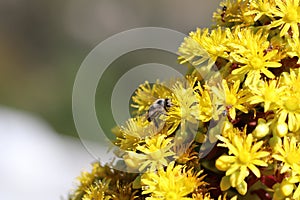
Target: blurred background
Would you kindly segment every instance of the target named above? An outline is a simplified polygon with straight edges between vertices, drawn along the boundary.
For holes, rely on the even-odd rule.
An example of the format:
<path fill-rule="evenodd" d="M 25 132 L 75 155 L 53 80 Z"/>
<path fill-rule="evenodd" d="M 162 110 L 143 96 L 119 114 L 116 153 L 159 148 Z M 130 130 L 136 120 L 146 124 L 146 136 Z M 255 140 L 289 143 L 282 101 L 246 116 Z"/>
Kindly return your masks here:
<path fill-rule="evenodd" d="M 125 1 L 117 0 L 95 0 L 85 1 L 81 0 L 51 1 L 23 0 L 0 0 L 0 151 L 0 199 L 29 199 L 59 199 L 62 195 L 65 199 L 68 192 L 74 185 L 75 177 L 79 175 L 81 170 L 87 169 L 94 158 L 86 151 L 78 139 L 72 116 L 72 89 L 76 73 L 87 54 L 99 43 L 112 35 L 129 29 L 148 26 L 169 28 L 187 34 L 198 27 L 209 27 L 211 23 L 212 13 L 218 8 L 219 0 L 191 0 L 186 1 L 178 0 L 167 0 L 153 1 L 129 0 Z"/>

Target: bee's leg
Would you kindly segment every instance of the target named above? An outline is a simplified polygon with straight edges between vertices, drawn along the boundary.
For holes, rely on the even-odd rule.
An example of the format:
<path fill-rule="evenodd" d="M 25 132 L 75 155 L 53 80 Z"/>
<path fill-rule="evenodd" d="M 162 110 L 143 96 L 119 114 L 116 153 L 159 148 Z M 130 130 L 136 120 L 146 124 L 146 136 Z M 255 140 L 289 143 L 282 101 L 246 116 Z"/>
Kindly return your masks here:
<path fill-rule="evenodd" d="M 161 129 L 163 128 L 165 124 L 165 120 L 160 118 L 161 115 L 166 115 L 166 113 L 159 113 L 159 114 L 156 118 L 155 116 L 154 123 L 156 128 Z"/>
<path fill-rule="evenodd" d="M 156 118 L 152 121 L 154 121 L 154 124 L 156 128 L 159 128 L 159 123 L 160 125 L 159 119 Z"/>

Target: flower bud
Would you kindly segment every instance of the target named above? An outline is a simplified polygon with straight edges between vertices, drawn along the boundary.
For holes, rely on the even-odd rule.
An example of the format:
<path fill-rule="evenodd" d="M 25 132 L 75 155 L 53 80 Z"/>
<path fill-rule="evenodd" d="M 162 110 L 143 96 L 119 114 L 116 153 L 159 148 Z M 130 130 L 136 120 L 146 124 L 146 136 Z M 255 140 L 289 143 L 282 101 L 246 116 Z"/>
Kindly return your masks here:
<path fill-rule="evenodd" d="M 215 165 L 218 170 L 223 171 L 227 171 L 229 168 L 231 164 L 230 159 L 231 157 L 229 156 L 223 155 L 219 157 L 216 161 Z"/>
<path fill-rule="evenodd" d="M 266 120 L 261 121 L 260 119 L 258 123 L 258 124 L 253 132 L 253 136 L 257 138 L 262 138 L 269 134 L 270 131 L 269 126 L 265 121 Z"/>
<path fill-rule="evenodd" d="M 275 128 L 275 133 L 280 137 L 284 137 L 288 132 L 288 125 L 284 122 L 282 123 L 278 123 Z"/>
<path fill-rule="evenodd" d="M 281 184 L 280 186 L 280 190 L 281 192 L 284 196 L 288 196 L 291 195 L 294 189 L 294 184 L 290 183 L 286 180 L 284 180 Z"/>

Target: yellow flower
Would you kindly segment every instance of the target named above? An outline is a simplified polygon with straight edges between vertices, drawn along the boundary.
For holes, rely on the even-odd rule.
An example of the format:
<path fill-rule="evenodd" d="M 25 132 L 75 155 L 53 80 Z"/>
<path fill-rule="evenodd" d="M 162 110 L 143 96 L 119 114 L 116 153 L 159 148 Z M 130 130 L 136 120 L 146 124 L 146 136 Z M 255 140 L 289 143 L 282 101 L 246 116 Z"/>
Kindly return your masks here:
<path fill-rule="evenodd" d="M 115 172 L 110 169 L 107 165 L 103 166 L 98 162 L 96 162 L 92 164 L 92 171 L 90 172 L 85 171 L 80 174 L 82 175 L 77 178 L 78 182 L 79 180 L 79 185 L 77 189 L 75 190 L 73 194 L 70 195 L 69 199 L 72 200 L 76 200 L 80 199 L 85 200 L 94 200 L 92 199 L 106 200 L 110 199 L 112 192 L 109 187 L 112 179 L 111 174 L 112 176 Z"/>
<path fill-rule="evenodd" d="M 262 150 L 263 141 L 255 142 L 254 143 L 252 133 L 247 135 L 238 135 L 234 137 L 230 140 L 222 136 L 218 136 L 218 139 L 225 143 L 218 145 L 225 147 L 229 149 L 229 155 L 223 155 L 216 160 L 216 167 L 221 171 L 226 171 L 227 182 L 231 184 L 226 187 L 236 187 L 238 191 L 242 194 L 247 191 L 247 184 L 244 180 L 249 174 L 249 169 L 254 173 L 257 178 L 261 176 L 260 170 L 255 166 L 263 166 L 265 167 L 269 165 L 263 160 L 269 155 L 269 152 Z M 221 183 L 221 185 L 224 184 L 225 178 Z M 220 188 L 224 188 L 224 186 Z M 225 186 L 225 190 L 227 189 Z"/>
<path fill-rule="evenodd" d="M 174 144 L 172 142 L 173 138 L 166 138 L 166 135 L 160 134 L 158 134 L 152 137 L 146 137 L 144 142 L 146 143 L 144 144 L 140 144 L 135 148 L 141 153 L 137 153 L 132 151 L 127 151 L 127 152 L 123 157 L 126 164 L 129 168 L 130 169 L 137 169 L 137 167 L 139 171 L 144 171 L 145 168 L 149 167 L 150 171 L 153 171 L 161 168 L 168 165 L 168 157 L 174 156 L 176 154 L 172 151 L 171 147 L 172 148 Z"/>
<path fill-rule="evenodd" d="M 115 185 L 113 185 L 114 189 L 114 191 L 112 191 L 113 195 L 112 193 L 111 198 L 108 199 L 110 200 L 133 200 L 138 199 L 138 194 L 137 196 L 138 190 L 134 189 L 132 183 L 125 183 L 122 181 L 117 180 Z M 98 199 L 94 199 L 92 200 L 96 200 Z"/>
<path fill-rule="evenodd" d="M 217 24 L 218 25 L 227 26 L 228 28 L 230 24 L 231 26 L 231 23 L 228 23 L 230 19 L 231 19 L 233 14 L 238 12 L 238 4 L 234 2 L 231 0 L 223 0 L 225 1 L 221 1 L 219 5 L 221 8 L 222 9 L 218 8 L 213 14 L 213 19 Z"/>
<path fill-rule="evenodd" d="M 226 80 L 222 80 L 222 86 L 216 87 L 215 86 L 211 87 L 212 93 L 214 97 L 212 98 L 216 98 L 219 99 L 213 102 L 217 104 L 218 110 L 218 114 L 220 114 L 225 111 L 229 111 L 229 116 L 233 119 L 235 119 L 236 115 L 236 109 L 237 109 L 247 114 L 248 110 L 244 105 L 243 105 L 246 101 L 248 97 L 246 96 L 250 93 L 248 91 L 243 89 L 239 89 L 240 83 L 238 80 L 234 82 L 229 86 L 228 82 Z"/>
<path fill-rule="evenodd" d="M 76 197 L 81 195 L 81 193 L 86 193 L 86 190 L 89 190 L 90 185 L 92 185 L 95 180 L 100 178 L 101 179 L 105 177 L 105 169 L 106 167 L 101 166 L 100 163 L 96 162 L 92 164 L 92 170 L 91 172 L 83 171 L 79 177 L 77 177 L 78 182 L 79 180 L 79 185 L 77 189 L 74 194 L 74 198 L 71 198 L 72 200 L 78 198 Z M 109 181 L 107 182 L 103 182 L 105 183 L 109 183 Z"/>
<path fill-rule="evenodd" d="M 135 118 L 131 118 L 127 121 L 125 126 L 117 127 L 118 128 L 114 132 L 117 136 L 115 144 L 119 146 L 123 150 L 134 151 L 136 147 L 139 143 L 142 140 L 147 136 L 151 136 L 157 133 L 158 131 L 157 127 L 152 123 L 149 123 L 148 121 L 141 117 L 137 117 Z"/>
<path fill-rule="evenodd" d="M 228 29 L 223 30 L 220 28 L 214 29 L 209 32 L 209 29 L 203 29 L 198 28 L 195 32 L 191 32 L 188 37 L 186 37 L 181 45 L 178 50 L 180 55 L 179 59 L 181 60 L 181 64 L 183 63 L 190 62 L 195 68 L 204 62 L 209 61 L 208 68 L 212 66 L 218 57 L 227 58 L 229 50 L 227 46 L 228 40 L 227 34 L 231 31 Z"/>
<path fill-rule="evenodd" d="M 275 4 L 275 0 L 256 0 L 254 1 L 250 1 L 250 6 L 253 8 L 250 11 L 246 12 L 246 15 L 250 15 L 254 14 L 255 15 L 254 20 L 255 21 L 259 20 L 261 17 L 265 15 L 265 16 L 272 17 L 272 13 L 270 12 L 270 8 L 276 6 Z"/>
<path fill-rule="evenodd" d="M 256 32 L 253 31 L 249 28 L 242 29 L 236 28 L 233 34 L 237 39 L 231 45 L 234 49 L 233 53 L 229 53 L 231 58 L 240 64 L 238 68 L 233 70 L 231 74 L 242 76 L 247 75 L 245 82 L 246 86 L 250 85 L 261 77 L 261 73 L 265 75 L 269 78 L 275 78 L 275 76 L 272 72 L 267 69 L 270 68 L 277 68 L 281 66 L 281 62 L 280 64 L 277 56 L 278 50 L 274 49 L 266 52 L 270 45 L 269 41 L 267 40 L 268 36 L 268 33 L 263 33 L 262 29 Z"/>
<path fill-rule="evenodd" d="M 93 182 L 95 178 L 95 174 L 94 173 L 90 173 L 85 171 L 84 172 L 83 171 L 79 177 L 77 177 L 77 181 L 78 180 L 80 184 L 77 190 L 77 191 L 81 192 L 86 190 Z"/>
<path fill-rule="evenodd" d="M 187 164 L 189 161 L 198 159 L 198 155 L 200 153 L 198 152 L 194 149 L 198 147 L 197 146 L 196 144 L 191 145 L 187 144 L 181 144 L 179 145 L 175 145 L 174 147 L 176 154 L 177 155 L 173 157 L 175 158 L 177 163 L 182 164 Z"/>
<path fill-rule="evenodd" d="M 253 25 L 254 23 L 254 19 L 255 15 L 253 14 L 248 14 L 251 9 L 249 5 L 251 1 L 247 0 L 239 1 L 226 0 L 221 2 L 220 5 L 223 9 L 218 9 L 213 15 L 214 20 L 217 22 L 217 25 L 223 25 L 221 26 L 231 27 L 239 25 L 240 26 L 246 26 Z"/>
<path fill-rule="evenodd" d="M 104 179 L 105 180 L 99 181 L 89 186 L 87 190 L 86 188 L 86 193 L 82 198 L 82 200 L 107 200 L 111 199 L 111 197 L 110 195 L 106 195 L 106 193 L 108 190 L 108 188 L 110 181 L 108 181 Z"/>
<path fill-rule="evenodd" d="M 252 104 L 263 103 L 265 112 L 270 110 L 274 111 L 275 115 L 274 122 L 274 126 L 281 126 L 287 122 L 289 130 L 295 132 L 300 129 L 300 107 L 298 102 L 300 101 L 300 72 L 297 68 L 296 70 L 291 70 L 291 73 L 285 72 L 282 73 L 280 79 L 271 80 L 268 82 L 260 80 L 256 86 L 254 85 L 251 86 L 251 91 L 253 95 L 247 99 Z M 281 133 L 279 136 L 283 136 Z"/>
<path fill-rule="evenodd" d="M 278 123 L 284 123 L 288 118 L 288 126 L 289 130 L 294 132 L 300 129 L 300 104 L 299 106 L 300 99 L 299 93 L 297 94 L 293 94 L 290 90 L 288 94 L 287 92 L 286 95 L 282 96 L 282 97 L 279 102 L 280 108 L 276 113 L 276 114 L 278 117 Z"/>
<path fill-rule="evenodd" d="M 283 72 L 281 77 L 280 79 L 280 83 L 282 86 L 286 86 L 287 88 L 284 93 L 279 100 L 278 104 L 279 108 L 276 113 L 278 117 L 278 123 L 283 123 L 287 121 L 288 126 L 289 130 L 295 132 L 300 129 L 300 106 L 298 102 L 300 101 L 300 70 L 298 69 L 294 69 L 296 70 L 291 70 L 290 73 L 286 72 Z"/>
<path fill-rule="evenodd" d="M 248 101 L 252 104 L 254 104 L 263 103 L 264 111 L 265 112 L 271 110 L 276 110 L 278 107 L 278 102 L 280 98 L 283 94 L 284 96 L 284 92 L 287 88 L 283 86 L 279 86 L 278 78 L 274 80 L 273 80 L 265 81 L 267 80 L 262 81 L 262 80 L 255 86 L 251 87 L 251 92 L 253 95 L 246 100 Z"/>
<path fill-rule="evenodd" d="M 276 152 L 271 156 L 276 160 L 280 161 L 284 164 L 283 165 L 281 168 L 280 173 L 284 173 L 290 170 L 294 170 L 299 168 L 300 166 L 300 145 L 294 137 L 288 138 L 289 137 L 284 137 L 283 142 L 283 146 L 279 146 L 276 148 Z"/>
<path fill-rule="evenodd" d="M 233 22 L 236 24 L 234 25 L 243 26 L 241 27 L 249 26 L 253 25 L 255 21 L 254 20 L 255 15 L 251 14 L 249 14 L 249 12 L 251 9 L 251 7 L 249 5 L 250 0 L 245 0 L 241 1 L 237 1 L 239 2 L 235 4 L 238 5 L 238 12 L 234 13 L 231 13 L 232 17 L 233 18 L 229 20 L 229 22 Z"/>
<path fill-rule="evenodd" d="M 276 4 L 276 7 L 271 8 L 270 11 L 271 11 L 274 18 L 280 18 L 270 23 L 270 28 L 279 27 L 281 28 L 280 35 L 281 37 L 288 33 L 289 29 L 291 29 L 294 38 L 298 38 L 299 36 L 299 32 L 298 23 L 300 23 L 300 13 L 299 0 L 275 0 Z"/>
<path fill-rule="evenodd" d="M 163 168 L 159 169 L 157 173 L 153 172 L 149 172 L 142 175 L 141 181 L 143 186 L 142 189 L 144 190 L 141 194 L 150 194 L 150 197 L 146 197 L 146 200 L 176 200 L 174 199 L 183 200 L 192 200 L 193 198 L 187 196 L 193 192 L 198 188 L 207 184 L 201 180 L 204 180 L 204 176 L 199 177 L 202 172 L 194 173 L 192 169 L 186 171 L 186 169 L 183 165 L 179 165 L 175 166 L 175 162 L 172 162 L 168 165 L 166 170 L 162 169 Z"/>

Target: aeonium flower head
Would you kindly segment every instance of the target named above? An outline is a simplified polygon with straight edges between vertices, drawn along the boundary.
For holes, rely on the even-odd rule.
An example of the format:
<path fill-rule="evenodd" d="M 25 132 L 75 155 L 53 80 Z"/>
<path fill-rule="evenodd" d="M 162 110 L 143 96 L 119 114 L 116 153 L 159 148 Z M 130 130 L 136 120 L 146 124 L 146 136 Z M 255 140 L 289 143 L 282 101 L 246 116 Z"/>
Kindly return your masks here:
<path fill-rule="evenodd" d="M 300 77 L 299 63 L 300 53 L 299 24 L 300 0 L 224 0 L 215 16 L 218 25 L 208 28 L 198 28 L 185 38 L 179 49 L 181 63 L 187 63 L 196 68 L 193 72 L 189 71 L 185 81 L 180 80 L 152 83 L 146 82 L 138 88 L 132 98 L 134 115 L 125 125 L 114 130 L 117 137 L 115 145 L 122 150 L 117 156 L 124 158 L 116 164 L 124 164 L 138 174 L 128 170 L 120 175 L 113 169 L 106 170 L 97 166 L 95 172 L 82 174 L 78 188 L 71 200 L 109 199 L 120 200 L 144 199 L 149 200 L 173 199 L 184 200 L 224 200 L 230 198 L 248 199 L 253 194 L 258 195 L 257 187 L 274 200 L 300 199 L 300 152 L 299 148 L 300 132 Z M 221 133 L 218 146 L 213 147 L 205 157 L 201 153 L 203 148 L 214 145 L 211 138 Z M 154 105 L 162 105 L 157 115 L 151 115 Z M 207 177 L 201 175 L 207 173 Z"/>

